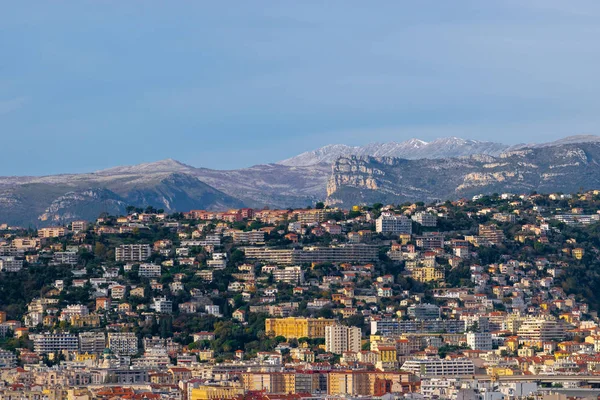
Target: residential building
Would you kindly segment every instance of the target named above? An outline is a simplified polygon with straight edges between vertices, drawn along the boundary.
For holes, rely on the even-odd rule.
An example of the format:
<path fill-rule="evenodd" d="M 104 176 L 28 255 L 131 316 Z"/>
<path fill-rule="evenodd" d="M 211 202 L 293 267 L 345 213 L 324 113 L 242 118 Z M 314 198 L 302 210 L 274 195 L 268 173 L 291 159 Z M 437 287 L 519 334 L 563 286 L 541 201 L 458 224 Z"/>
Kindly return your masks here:
<path fill-rule="evenodd" d="M 71 224 L 71 230 L 76 233 L 86 231 L 89 224 L 87 221 L 81 220 L 77 220 L 79 221 L 73 221 Z"/>
<path fill-rule="evenodd" d="M 386 336 L 396 336 L 407 333 L 438 333 L 442 332 L 453 333 L 460 333 L 465 332 L 466 326 L 466 322 L 462 320 L 450 319 L 424 320 L 402 320 L 391 318 L 373 318 L 370 323 L 371 327 L 371 333 Z"/>
<path fill-rule="evenodd" d="M 79 345 L 77 336 L 75 335 L 64 333 L 44 333 L 40 334 L 34 334 L 30 336 L 33 341 L 34 347 L 34 352 L 37 354 L 46 354 L 64 351 L 77 351 Z"/>
<path fill-rule="evenodd" d="M 444 235 L 437 233 L 425 233 L 424 235 L 415 237 L 415 242 L 417 247 L 424 250 L 428 250 L 436 248 L 444 248 Z"/>
<path fill-rule="evenodd" d="M 89 315 L 89 310 L 87 306 L 78 304 L 69 305 L 62 310 L 60 317 L 60 321 L 66 321 L 70 322 L 74 317 L 80 317 Z"/>
<path fill-rule="evenodd" d="M 265 321 L 265 332 L 269 335 L 278 336 L 282 336 L 288 339 L 293 338 L 300 338 L 304 337 L 309 338 L 325 338 L 325 327 L 335 324 L 335 320 L 331 319 L 315 318 L 301 318 L 289 317 L 287 318 L 267 318 Z"/>
<path fill-rule="evenodd" d="M 561 321 L 538 318 L 529 318 L 521 322 L 517 334 L 519 338 L 519 343 L 533 345 L 539 345 L 540 348 L 544 341 L 563 340 L 566 334 L 566 329 L 564 325 Z"/>
<path fill-rule="evenodd" d="M 416 267 L 412 269 L 411 274 L 412 278 L 417 281 L 425 283 L 439 281 L 443 281 L 445 277 L 445 273 L 443 269 L 439 267 L 433 266 L 425 266 L 421 267 Z"/>
<path fill-rule="evenodd" d="M 413 318 L 421 320 L 441 319 L 441 312 L 440 307 L 433 304 L 418 304 L 420 305 L 415 305 L 408 308 L 408 315 Z"/>
<path fill-rule="evenodd" d="M 494 225 L 487 225 L 479 224 L 479 236 L 491 243 L 495 245 L 498 245 L 502 243 L 504 239 L 504 233 Z"/>
<path fill-rule="evenodd" d="M 451 359 L 427 358 L 428 359 L 414 359 L 406 361 L 401 368 L 404 371 L 411 372 L 417 375 L 424 376 L 472 376 L 475 372 L 475 367 L 473 361 L 470 359 L 465 358 Z"/>
<path fill-rule="evenodd" d="M 468 332 L 466 336 L 467 345 L 473 350 L 491 351 L 493 347 L 492 338 L 491 333 L 487 332 Z"/>
<path fill-rule="evenodd" d="M 78 256 L 76 252 L 55 252 L 53 255 L 52 260 L 52 264 L 55 265 L 68 265 L 73 266 L 77 265 L 78 261 Z"/>
<path fill-rule="evenodd" d="M 47 228 L 42 228 L 38 229 L 38 237 L 43 238 L 56 238 L 61 237 L 66 235 L 66 228 L 64 227 L 45 227 Z"/>
<path fill-rule="evenodd" d="M 388 234 L 412 234 L 412 221 L 405 216 L 401 215 L 397 215 L 390 213 L 382 213 L 376 221 L 376 232 L 381 233 Z"/>
<path fill-rule="evenodd" d="M 437 224 L 437 217 L 434 215 L 430 213 L 421 211 L 414 214 L 411 217 L 412 220 L 425 227 L 435 227 Z"/>
<path fill-rule="evenodd" d="M 273 279 L 277 282 L 283 282 L 291 284 L 300 284 L 304 283 L 304 273 L 300 266 L 289 266 L 282 269 L 277 269 L 273 270 L 272 275 L 273 273 Z"/>
<path fill-rule="evenodd" d="M 348 262 L 365 263 L 378 260 L 378 246 L 363 244 L 347 244 L 328 247 L 306 247 L 302 249 L 276 249 L 261 247 L 247 247 L 243 248 L 245 255 L 248 260 L 259 260 L 271 263 L 285 265 L 311 263 L 322 263 L 326 262 L 339 263 Z"/>
<path fill-rule="evenodd" d="M 106 338 L 104 332 L 80 332 L 79 335 L 79 349 L 80 353 L 99 354 L 103 352 L 106 347 Z"/>
<path fill-rule="evenodd" d="M 234 243 L 239 244 L 264 244 L 265 240 L 265 232 L 258 230 L 246 231 L 234 230 L 233 233 L 233 239 Z"/>
<path fill-rule="evenodd" d="M 138 350 L 138 339 L 134 332 L 108 332 L 108 348 L 116 354 L 121 355 L 133 355 L 137 354 Z"/>
<path fill-rule="evenodd" d="M 17 366 L 17 358 L 15 354 L 13 352 L 5 350 L 0 349 L 0 369 L 9 368 L 13 368 Z"/>
<path fill-rule="evenodd" d="M 341 354 L 346 351 L 357 352 L 361 351 L 361 329 L 357 327 L 352 327 L 337 324 L 333 325 L 325 326 L 325 345 L 326 351 L 336 354 Z"/>
<path fill-rule="evenodd" d="M 151 246 L 148 244 L 125 244 L 117 247 L 115 251 L 115 258 L 117 262 L 140 262 L 144 261 L 150 257 L 151 253 Z"/>
<path fill-rule="evenodd" d="M 23 267 L 23 260 L 16 259 L 15 257 L 10 256 L 6 256 L 4 257 L 0 257 L 0 271 L 7 272 L 16 272 L 20 271 Z"/>
<path fill-rule="evenodd" d="M 205 305 L 205 311 L 210 315 L 218 316 L 218 317 L 222 316 L 220 312 L 220 308 L 219 305 Z"/>
<path fill-rule="evenodd" d="M 154 264 L 144 263 L 139 266 L 138 274 L 140 277 L 149 278 L 155 278 L 160 277 L 162 272 L 160 264 Z"/>
<path fill-rule="evenodd" d="M 172 301 L 163 296 L 164 297 L 153 298 L 153 302 L 152 307 L 157 313 L 170 314 L 172 313 L 173 309 L 173 305 Z"/>

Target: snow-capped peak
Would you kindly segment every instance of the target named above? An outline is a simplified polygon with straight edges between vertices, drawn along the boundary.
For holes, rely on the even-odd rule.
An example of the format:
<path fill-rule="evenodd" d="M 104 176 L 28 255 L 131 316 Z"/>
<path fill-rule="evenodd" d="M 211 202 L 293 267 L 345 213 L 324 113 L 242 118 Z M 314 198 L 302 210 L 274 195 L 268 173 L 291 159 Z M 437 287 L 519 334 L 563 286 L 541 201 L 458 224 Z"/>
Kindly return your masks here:
<path fill-rule="evenodd" d="M 299 155 L 279 162 L 279 164 L 291 166 L 306 166 L 321 163 L 331 163 L 339 157 L 353 155 L 361 156 L 392 157 L 411 159 L 455 157 L 472 155 L 477 154 L 498 155 L 509 146 L 491 142 L 482 142 L 474 140 L 468 140 L 456 137 L 446 137 L 427 142 L 417 138 L 412 138 L 403 142 L 373 143 L 362 146 L 350 146 L 338 144 L 325 146 L 315 150 L 306 152 Z"/>

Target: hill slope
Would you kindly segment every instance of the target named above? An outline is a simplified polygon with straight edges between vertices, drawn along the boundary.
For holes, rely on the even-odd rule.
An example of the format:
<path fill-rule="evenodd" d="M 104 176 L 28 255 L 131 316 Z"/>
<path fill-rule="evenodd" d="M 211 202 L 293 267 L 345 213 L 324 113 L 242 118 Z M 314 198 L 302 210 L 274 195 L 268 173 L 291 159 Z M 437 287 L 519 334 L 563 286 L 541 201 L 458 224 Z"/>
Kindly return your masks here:
<path fill-rule="evenodd" d="M 600 188 L 600 142 L 577 143 L 521 149 L 507 152 L 498 157 L 494 157 L 486 155 L 443 159 L 419 160 L 408 160 L 386 157 L 381 158 L 352 156 L 339 158 L 334 164 L 332 175 L 328 183 L 328 203 L 348 205 L 377 202 L 394 203 L 419 200 L 428 201 L 442 199 L 454 199 L 482 193 L 504 192 L 527 193 L 532 191 L 547 192 L 574 192 L 582 188 Z"/>
<path fill-rule="evenodd" d="M 147 164 L 145 172 L 130 166 L 126 171 L 117 169 L 88 174 L 64 175 L 43 177 L 5 178 L 0 179 L 0 220 L 15 225 L 44 225 L 62 223 L 77 219 L 94 219 L 103 211 L 119 214 L 129 205 L 144 207 L 148 205 L 171 212 L 193 209 L 223 209 L 243 206 L 243 202 L 228 195 L 202 182 L 190 174 L 161 168 L 153 169 L 152 164 Z"/>

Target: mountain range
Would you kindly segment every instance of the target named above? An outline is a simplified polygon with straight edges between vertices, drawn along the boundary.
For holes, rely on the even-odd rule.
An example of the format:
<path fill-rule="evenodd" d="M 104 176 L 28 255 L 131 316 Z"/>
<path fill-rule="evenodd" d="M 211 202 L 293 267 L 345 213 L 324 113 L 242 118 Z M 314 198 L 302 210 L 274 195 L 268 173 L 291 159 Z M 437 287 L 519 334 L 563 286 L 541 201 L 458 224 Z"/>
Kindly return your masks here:
<path fill-rule="evenodd" d="M 305 152 L 291 158 L 280 161 L 279 164 L 291 166 L 305 166 L 323 163 L 331 164 L 341 157 L 355 156 L 392 157 L 412 160 L 421 159 L 428 159 L 449 158 L 482 154 L 498 156 L 504 152 L 524 148 L 535 148 L 573 143 L 595 142 L 600 141 L 600 137 L 592 135 L 574 135 L 552 142 L 537 144 L 526 144 L 510 145 L 494 142 L 465 139 L 455 137 L 441 138 L 428 142 L 414 138 L 401 142 L 373 143 L 362 146 L 350 146 L 342 144 L 328 145 L 312 151 Z"/>
<path fill-rule="evenodd" d="M 234 170 L 217 170 L 193 167 L 171 159 L 131 166 L 122 166 L 91 173 L 54 175 L 38 177 L 0 177 L 0 222 L 24 226 L 30 225 L 39 226 L 66 223 L 75 219 L 93 219 L 104 211 L 117 214 L 123 213 L 128 205 L 144 207 L 150 205 L 170 212 L 194 209 L 225 209 L 245 206 L 259 208 L 267 206 L 276 208 L 303 207 L 321 201 L 346 207 L 356 204 L 377 202 L 396 203 L 403 201 L 449 199 L 490 192 L 575 191 L 581 188 L 600 188 L 600 136 L 572 136 L 555 142 L 509 146 L 497 143 L 452 138 L 440 139 L 428 143 L 415 139 L 399 143 L 372 144 L 361 146 L 330 145 L 275 163 Z"/>

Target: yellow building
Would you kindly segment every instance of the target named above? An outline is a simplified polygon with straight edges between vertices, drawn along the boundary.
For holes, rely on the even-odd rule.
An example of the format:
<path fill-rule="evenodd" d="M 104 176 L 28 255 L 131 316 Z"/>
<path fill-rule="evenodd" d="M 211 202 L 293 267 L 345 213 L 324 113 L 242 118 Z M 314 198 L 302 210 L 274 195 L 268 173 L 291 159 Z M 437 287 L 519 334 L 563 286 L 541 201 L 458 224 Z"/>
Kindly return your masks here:
<path fill-rule="evenodd" d="M 411 239 L 411 235 L 409 234 L 400 234 L 399 236 L 399 240 L 402 245 L 405 245 L 409 243 Z"/>
<path fill-rule="evenodd" d="M 237 396 L 245 394 L 245 390 L 241 387 L 221 386 L 211 386 L 205 385 L 197 388 L 192 389 L 191 394 L 190 400 L 199 400 L 228 399 L 232 399 Z"/>
<path fill-rule="evenodd" d="M 559 319 L 566 321 L 568 323 L 574 323 L 576 318 L 575 317 L 573 314 L 569 313 L 564 313 L 559 316 Z"/>
<path fill-rule="evenodd" d="M 397 360 L 397 354 L 396 347 L 388 346 L 379 346 L 378 349 L 378 361 L 380 361 L 384 363 L 392 362 L 396 362 Z"/>
<path fill-rule="evenodd" d="M 512 337 L 504 341 L 505 346 L 509 348 L 512 352 L 516 352 L 518 350 L 519 346 L 519 344 L 518 337 Z"/>
<path fill-rule="evenodd" d="M 585 253 L 584 249 L 582 248 L 576 248 L 572 250 L 572 256 L 578 260 L 581 260 L 583 257 Z"/>
<path fill-rule="evenodd" d="M 265 331 L 268 335 L 277 336 L 282 336 L 287 339 L 294 338 L 300 338 L 304 337 L 309 338 L 325 338 L 325 326 L 335 325 L 335 320 L 331 319 L 315 318 L 301 318 L 289 317 L 287 318 L 269 318 L 265 320 Z"/>
<path fill-rule="evenodd" d="M 443 281 L 445 277 L 445 274 L 443 269 L 430 266 L 426 266 L 422 267 L 417 267 L 412 270 L 411 275 L 412 273 L 412 278 L 420 282 L 426 283 L 427 282 Z"/>
<path fill-rule="evenodd" d="M 94 362 L 97 360 L 97 356 L 96 354 L 82 353 L 77 353 L 75 357 L 75 361 L 80 362 Z"/>
<path fill-rule="evenodd" d="M 93 314 L 83 316 L 79 315 L 74 315 L 71 319 L 71 325 L 78 328 L 85 327 L 96 327 L 100 325 L 100 319 L 99 315 Z"/>
<path fill-rule="evenodd" d="M 570 357 L 571 357 L 571 353 L 565 351 L 559 350 L 560 351 L 555 351 L 554 356 L 556 360 L 562 359 L 566 359 Z"/>
<path fill-rule="evenodd" d="M 203 349 L 205 350 L 200 350 L 198 353 L 198 359 L 201 361 L 210 361 L 214 359 L 214 351 L 211 349 Z"/>
<path fill-rule="evenodd" d="M 510 369 L 511 368 L 494 367 L 490 367 L 486 369 L 486 374 L 490 376 L 510 376 L 514 375 L 514 370 Z"/>

